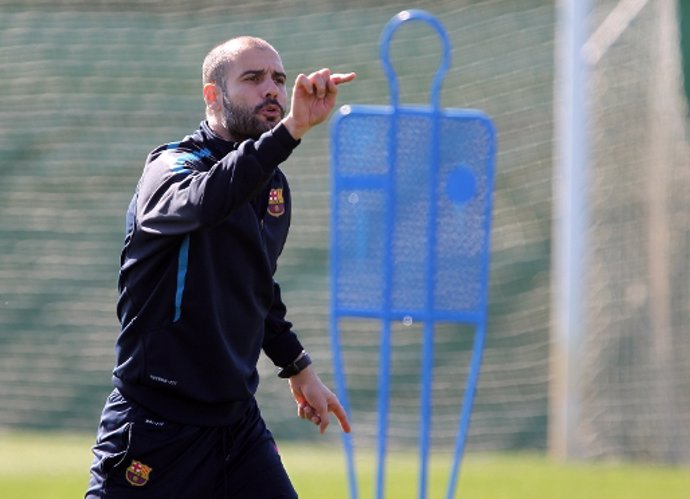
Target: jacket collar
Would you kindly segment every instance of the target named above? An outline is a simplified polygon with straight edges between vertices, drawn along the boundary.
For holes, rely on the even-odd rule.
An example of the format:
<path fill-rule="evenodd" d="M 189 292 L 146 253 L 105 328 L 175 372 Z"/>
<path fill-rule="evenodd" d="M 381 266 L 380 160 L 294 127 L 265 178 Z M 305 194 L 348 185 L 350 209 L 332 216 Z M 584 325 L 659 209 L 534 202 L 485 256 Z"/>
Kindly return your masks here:
<path fill-rule="evenodd" d="M 196 134 L 201 143 L 202 147 L 206 147 L 211 150 L 212 154 L 218 159 L 222 158 L 230 152 L 238 147 L 239 143 L 232 141 L 228 141 L 222 138 L 213 131 L 207 121 L 203 120 Z"/>

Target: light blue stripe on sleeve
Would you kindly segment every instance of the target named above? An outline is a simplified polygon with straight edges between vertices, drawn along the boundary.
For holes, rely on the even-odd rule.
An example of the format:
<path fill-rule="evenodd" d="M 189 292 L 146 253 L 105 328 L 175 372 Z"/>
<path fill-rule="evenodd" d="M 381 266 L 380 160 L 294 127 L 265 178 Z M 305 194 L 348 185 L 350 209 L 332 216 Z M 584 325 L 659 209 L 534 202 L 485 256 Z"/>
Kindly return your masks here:
<path fill-rule="evenodd" d="M 175 173 L 187 172 L 191 172 L 186 168 L 186 163 L 195 161 L 206 158 L 211 156 L 211 151 L 206 148 L 203 148 L 197 151 L 183 153 L 177 156 L 175 162 L 170 166 L 171 170 Z"/>
<path fill-rule="evenodd" d="M 211 150 L 204 148 L 200 149 L 197 151 L 178 153 L 174 152 L 175 146 L 179 146 L 179 143 L 174 143 L 168 145 L 162 155 L 161 158 L 174 174 L 183 173 L 190 173 L 193 171 L 188 168 L 188 164 L 212 156 Z"/>
<path fill-rule="evenodd" d="M 181 307 L 185 284 L 186 276 L 188 268 L 189 248 L 189 235 L 187 235 L 182 242 L 179 252 L 178 262 L 177 283 L 177 287 L 175 297 L 175 313 L 173 321 L 176 322 L 181 318 Z"/>

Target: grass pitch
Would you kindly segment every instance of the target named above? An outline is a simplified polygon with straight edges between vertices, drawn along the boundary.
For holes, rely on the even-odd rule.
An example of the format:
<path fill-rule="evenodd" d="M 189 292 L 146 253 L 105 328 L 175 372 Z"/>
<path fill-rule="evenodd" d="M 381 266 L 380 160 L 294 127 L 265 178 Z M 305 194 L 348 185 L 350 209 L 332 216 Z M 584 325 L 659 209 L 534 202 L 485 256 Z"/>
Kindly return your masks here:
<path fill-rule="evenodd" d="M 489 455 L 470 455 L 466 457 L 461 474 L 458 498 L 495 499 L 685 499 L 690 498 L 690 467 L 669 467 L 620 464 L 556 464 L 537 454 Z M 68 435 L 49 433 L 0 433 L 0 499 L 73 499 L 82 497 L 87 484 L 93 436 Z M 280 446 L 284 462 L 302 499 L 348 499 L 348 494 L 342 454 L 339 445 L 334 448 L 287 444 Z M 417 463 L 414 454 L 403 455 L 395 454 L 388 460 L 387 499 L 417 499 Z M 432 459 L 430 474 L 430 499 L 445 498 L 446 459 Z M 357 459 L 360 467 L 360 498 L 371 499 L 374 495 L 374 460 L 368 455 Z"/>

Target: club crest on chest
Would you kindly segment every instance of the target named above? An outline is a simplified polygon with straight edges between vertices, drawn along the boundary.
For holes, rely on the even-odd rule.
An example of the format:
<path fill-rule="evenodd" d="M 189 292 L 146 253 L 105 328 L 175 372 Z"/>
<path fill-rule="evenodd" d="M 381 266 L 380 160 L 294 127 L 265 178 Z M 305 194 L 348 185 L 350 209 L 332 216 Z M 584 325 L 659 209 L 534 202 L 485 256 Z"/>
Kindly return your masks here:
<path fill-rule="evenodd" d="M 275 188 L 270 190 L 269 195 L 267 211 L 269 215 L 276 217 L 282 216 L 285 212 L 285 206 L 282 188 Z"/>

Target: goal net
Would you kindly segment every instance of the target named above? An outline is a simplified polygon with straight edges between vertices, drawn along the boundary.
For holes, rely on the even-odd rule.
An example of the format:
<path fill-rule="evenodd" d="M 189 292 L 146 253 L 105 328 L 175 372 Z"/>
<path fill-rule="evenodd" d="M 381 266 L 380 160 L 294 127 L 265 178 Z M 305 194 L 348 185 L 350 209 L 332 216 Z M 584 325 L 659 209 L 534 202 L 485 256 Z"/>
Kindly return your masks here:
<path fill-rule="evenodd" d="M 687 327 L 690 309 L 689 262 L 690 159 L 686 132 L 688 115 L 683 86 L 676 1 L 596 1 L 590 17 L 591 34 L 584 51 L 590 65 L 586 107 L 590 117 L 587 130 L 591 148 L 586 197 L 589 208 L 587 232 L 584 321 L 585 338 L 580 395 L 582 401 L 581 418 L 576 427 L 586 455 L 599 457 L 624 456 L 640 459 L 669 461 L 690 460 L 690 344 Z"/>

